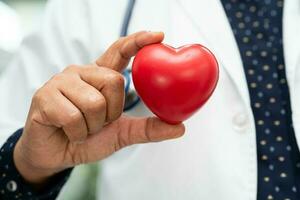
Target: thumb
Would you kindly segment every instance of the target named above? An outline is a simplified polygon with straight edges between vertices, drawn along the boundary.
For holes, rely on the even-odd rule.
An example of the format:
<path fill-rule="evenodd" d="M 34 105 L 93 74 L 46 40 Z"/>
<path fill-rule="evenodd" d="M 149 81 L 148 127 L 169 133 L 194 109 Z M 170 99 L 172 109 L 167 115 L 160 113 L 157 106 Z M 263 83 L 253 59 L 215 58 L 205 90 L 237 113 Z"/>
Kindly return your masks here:
<path fill-rule="evenodd" d="M 131 145 L 140 143 L 157 142 L 165 140 L 178 138 L 184 134 L 185 128 L 183 124 L 171 125 L 166 123 L 155 117 L 143 118 L 136 118 L 130 117 L 123 115 L 117 120 L 106 126 L 97 134 L 89 135 L 84 146 L 86 152 L 89 158 L 89 162 L 93 162 L 99 160 L 101 160 L 122 148 Z"/>
<path fill-rule="evenodd" d="M 140 118 L 136 118 L 123 116 L 119 122 L 120 131 L 119 135 L 121 143 L 120 145 L 121 147 L 139 143 L 156 142 L 171 139 L 177 138 L 183 135 L 185 131 L 185 128 L 183 124 L 171 125 L 166 123 L 162 121 L 156 117 Z"/>

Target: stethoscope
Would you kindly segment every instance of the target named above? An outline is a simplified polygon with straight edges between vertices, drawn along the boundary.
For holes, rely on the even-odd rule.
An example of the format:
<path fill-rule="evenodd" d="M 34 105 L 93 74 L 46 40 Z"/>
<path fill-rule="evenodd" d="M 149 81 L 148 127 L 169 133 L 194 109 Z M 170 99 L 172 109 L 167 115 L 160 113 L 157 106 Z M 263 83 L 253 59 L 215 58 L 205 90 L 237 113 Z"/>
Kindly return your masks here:
<path fill-rule="evenodd" d="M 123 73 L 123 74 L 125 78 L 125 100 L 124 111 L 128 111 L 135 107 L 140 101 L 140 99 L 134 89 L 130 87 L 131 85 L 131 70 L 129 69 L 125 69 Z M 127 35 L 128 33 L 128 29 L 132 15 L 135 4 L 135 0 L 129 0 L 126 10 L 120 33 L 120 37 L 128 36 Z"/>

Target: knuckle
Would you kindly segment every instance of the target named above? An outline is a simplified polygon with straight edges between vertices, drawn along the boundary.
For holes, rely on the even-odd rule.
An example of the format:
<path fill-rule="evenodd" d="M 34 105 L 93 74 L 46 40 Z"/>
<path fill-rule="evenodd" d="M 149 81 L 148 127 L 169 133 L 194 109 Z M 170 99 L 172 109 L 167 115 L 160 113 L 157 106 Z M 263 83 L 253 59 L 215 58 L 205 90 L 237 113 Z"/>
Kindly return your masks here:
<path fill-rule="evenodd" d="M 122 87 L 123 89 L 125 82 L 124 78 L 120 73 L 116 72 L 111 72 L 113 73 L 108 74 L 106 78 L 106 79 L 108 83 L 109 84 L 116 87 Z"/>
<path fill-rule="evenodd" d="M 85 111 L 89 113 L 93 113 L 101 111 L 106 110 L 106 101 L 103 97 L 99 96 L 95 96 L 97 97 L 90 98 L 89 101 L 86 105 Z"/>
<path fill-rule="evenodd" d="M 49 83 L 50 82 L 52 83 L 55 82 L 59 82 L 65 79 L 66 79 L 66 75 L 64 73 L 60 73 L 55 75 L 50 79 Z"/>
<path fill-rule="evenodd" d="M 63 71 L 64 72 L 76 72 L 79 68 L 79 66 L 74 64 L 70 64 L 72 65 L 68 65 Z"/>
<path fill-rule="evenodd" d="M 46 89 L 47 88 L 41 87 L 43 88 L 38 89 L 33 96 L 32 101 L 32 105 L 37 105 L 42 108 L 46 105 L 47 105 L 47 100 L 49 96 L 49 94 Z"/>
<path fill-rule="evenodd" d="M 82 115 L 80 111 L 76 110 L 78 111 L 75 111 L 68 113 L 63 117 L 61 121 L 61 125 L 64 127 L 68 126 L 72 126 L 73 124 L 77 124 L 81 119 Z"/>

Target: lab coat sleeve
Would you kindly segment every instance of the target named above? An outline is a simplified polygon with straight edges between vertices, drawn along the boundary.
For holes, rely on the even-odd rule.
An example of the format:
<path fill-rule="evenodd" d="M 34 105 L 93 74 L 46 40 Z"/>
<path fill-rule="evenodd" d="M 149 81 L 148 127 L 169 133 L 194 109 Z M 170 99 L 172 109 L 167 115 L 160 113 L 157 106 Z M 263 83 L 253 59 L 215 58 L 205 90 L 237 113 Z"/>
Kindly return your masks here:
<path fill-rule="evenodd" d="M 52 0 L 47 5 L 45 16 L 39 29 L 34 33 L 25 38 L 17 54 L 0 78 L 0 145 L 3 145 L 7 138 L 19 128 L 24 126 L 32 97 L 35 91 L 45 83 L 52 76 L 60 71 L 68 65 L 73 64 L 81 64 L 91 62 L 91 55 L 89 51 L 89 47 L 91 43 L 89 35 L 90 34 L 89 11 L 88 1 L 82 0 Z"/>

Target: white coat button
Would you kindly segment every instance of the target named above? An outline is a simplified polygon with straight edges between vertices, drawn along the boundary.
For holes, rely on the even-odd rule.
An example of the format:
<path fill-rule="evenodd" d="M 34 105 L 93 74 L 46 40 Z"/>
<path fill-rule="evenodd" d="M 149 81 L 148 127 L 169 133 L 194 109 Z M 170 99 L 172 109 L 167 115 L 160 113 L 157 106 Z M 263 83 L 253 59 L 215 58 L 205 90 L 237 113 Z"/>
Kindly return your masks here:
<path fill-rule="evenodd" d="M 248 118 L 246 114 L 240 113 L 238 114 L 236 114 L 233 118 L 234 129 L 238 131 L 244 131 L 246 128 L 248 124 Z"/>

